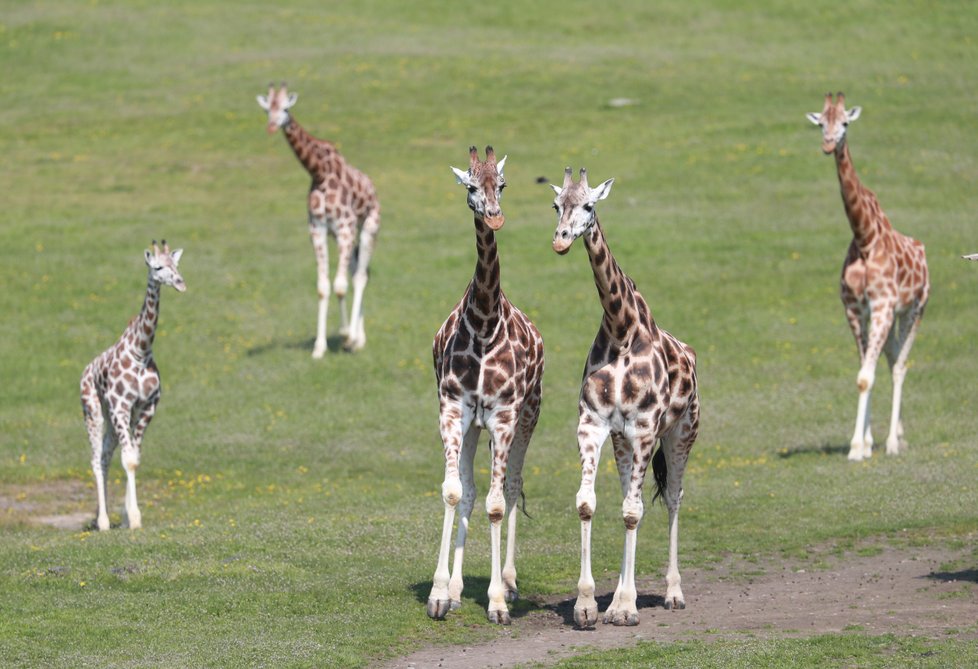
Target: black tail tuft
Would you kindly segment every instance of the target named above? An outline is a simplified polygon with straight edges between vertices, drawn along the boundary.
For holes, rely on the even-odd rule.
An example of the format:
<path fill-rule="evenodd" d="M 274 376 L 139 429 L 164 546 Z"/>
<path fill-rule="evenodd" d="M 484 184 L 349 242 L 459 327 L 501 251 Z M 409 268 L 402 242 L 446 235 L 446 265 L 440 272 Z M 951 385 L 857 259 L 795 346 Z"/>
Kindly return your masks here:
<path fill-rule="evenodd" d="M 656 490 L 650 503 L 654 503 L 658 498 L 663 497 L 667 483 L 667 465 L 664 453 L 664 450 L 661 444 L 653 456 L 652 461 L 652 469 L 656 487 Z"/>
<path fill-rule="evenodd" d="M 520 494 L 522 502 L 521 510 L 526 517 L 532 519 L 532 517 L 526 510 L 526 498 L 525 494 L 521 489 Z"/>

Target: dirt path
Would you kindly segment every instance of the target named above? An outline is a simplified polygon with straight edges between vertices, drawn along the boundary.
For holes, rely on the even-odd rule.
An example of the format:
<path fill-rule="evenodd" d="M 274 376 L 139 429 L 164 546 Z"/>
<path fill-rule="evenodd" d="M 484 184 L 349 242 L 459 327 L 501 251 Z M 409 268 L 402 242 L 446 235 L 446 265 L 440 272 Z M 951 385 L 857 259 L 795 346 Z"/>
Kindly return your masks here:
<path fill-rule="evenodd" d="M 977 638 L 978 570 L 972 549 L 906 548 L 872 547 L 875 555 L 827 557 L 828 568 L 804 569 L 773 561 L 727 563 L 709 571 L 689 569 L 683 571 L 683 587 L 688 609 L 672 612 L 662 608 L 663 579 L 640 579 L 638 583 L 639 595 L 640 626 L 622 629 L 599 623 L 595 630 L 581 631 L 573 629 L 573 598 L 559 598 L 538 602 L 545 608 L 515 620 L 511 627 L 501 629 L 496 640 L 477 646 L 430 648 L 379 666 L 385 669 L 400 669 L 513 667 L 523 663 L 540 662 L 551 663 L 574 654 L 583 646 L 602 649 L 626 646 L 641 640 L 671 641 L 735 638 L 747 634 L 761 637 L 814 635 L 848 630 L 874 635 L 888 633 L 943 637 L 955 629 L 959 637 Z M 615 583 L 598 584 L 599 610 L 607 608 Z M 944 572 L 945 565 L 956 565 Z"/>

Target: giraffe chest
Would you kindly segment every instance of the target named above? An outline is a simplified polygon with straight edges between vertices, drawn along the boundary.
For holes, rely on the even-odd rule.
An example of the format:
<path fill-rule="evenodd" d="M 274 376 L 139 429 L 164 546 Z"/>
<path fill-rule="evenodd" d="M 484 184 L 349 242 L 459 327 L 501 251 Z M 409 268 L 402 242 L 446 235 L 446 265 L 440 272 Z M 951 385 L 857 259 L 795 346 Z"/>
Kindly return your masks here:
<path fill-rule="evenodd" d="M 160 375 L 153 359 L 139 360 L 123 351 L 105 356 L 94 375 L 94 381 L 100 396 L 111 405 L 125 404 L 130 405 L 145 404 L 158 400 L 161 388 Z"/>

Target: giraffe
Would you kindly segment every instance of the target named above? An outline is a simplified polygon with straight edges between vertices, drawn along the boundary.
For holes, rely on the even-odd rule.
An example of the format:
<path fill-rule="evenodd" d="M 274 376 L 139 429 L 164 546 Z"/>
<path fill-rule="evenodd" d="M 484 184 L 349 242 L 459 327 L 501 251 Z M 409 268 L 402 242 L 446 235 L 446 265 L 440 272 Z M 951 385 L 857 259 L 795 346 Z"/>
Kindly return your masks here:
<path fill-rule="evenodd" d="M 848 322 L 857 344 L 861 364 L 857 378 L 858 398 L 856 423 L 848 455 L 849 461 L 859 461 L 871 457 L 873 441 L 870 423 L 870 394 L 874 382 L 876 365 L 881 351 L 885 353 L 892 374 L 893 388 L 891 420 L 885 453 L 893 455 L 906 445 L 900 411 L 907 359 L 928 299 L 930 287 L 924 245 L 918 241 L 894 230 L 873 192 L 861 184 L 852 162 L 846 138 L 848 125 L 860 117 L 861 106 L 846 110 L 844 94 L 840 91 L 833 102 L 831 93 L 826 94 L 822 113 L 807 113 L 807 118 L 822 129 L 822 149 L 825 154 L 834 154 L 843 202 L 853 235 L 841 272 L 840 291 Z"/>
<path fill-rule="evenodd" d="M 322 358 L 326 349 L 326 320 L 331 289 L 327 235 L 334 236 L 338 249 L 338 267 L 331 287 L 338 299 L 341 316 L 341 333 L 347 337 L 343 347 L 350 352 L 361 349 L 366 343 L 363 322 L 363 295 L 368 279 L 368 269 L 380 223 L 380 207 L 373 184 L 368 176 L 349 164 L 332 143 L 312 136 L 291 116 L 290 110 L 297 101 L 297 93 L 289 93 L 284 82 L 278 90 L 270 83 L 267 96 L 257 95 L 258 104 L 268 113 L 267 131 L 273 135 L 280 127 L 295 154 L 312 178 L 307 204 L 310 236 L 317 262 L 318 274 L 317 284 L 319 299 L 316 337 L 312 357 L 316 359 Z M 349 272 L 352 273 L 354 293 L 348 321 L 345 303 Z"/>
<path fill-rule="evenodd" d="M 461 605 L 463 551 L 475 497 L 474 458 L 481 429 L 490 432 L 491 480 L 485 504 L 490 523 L 491 553 L 488 617 L 492 623 L 510 624 L 507 602 L 517 599 L 515 557 L 517 502 L 522 495 L 522 471 L 526 450 L 540 413 L 544 359 L 542 337 L 530 320 L 506 298 L 500 286 L 500 269 L 494 233 L 505 224 L 499 201 L 505 182 L 503 171 L 506 156 L 497 163 L 492 146 L 486 146 L 486 161 L 480 161 L 476 147 L 472 146 L 468 172 L 451 167 L 458 182 L 466 187 L 468 205 L 474 212 L 477 254 L 476 272 L 461 299 L 433 339 L 433 357 L 439 397 L 440 429 L 446 463 L 442 494 L 445 510 L 439 556 L 426 611 L 431 618 L 440 619 Z M 460 516 L 451 574 L 448 567 L 449 546 L 456 509 Z M 505 564 L 500 572 L 501 524 L 505 514 L 508 522 Z"/>
<path fill-rule="evenodd" d="M 571 167 L 567 167 L 562 187 L 550 184 L 557 195 L 553 203 L 558 220 L 552 246 L 559 255 L 567 253 L 575 239 L 583 236 L 604 314 L 585 365 L 579 401 L 578 441 L 582 470 L 581 485 L 575 501 L 581 524 L 581 572 L 574 612 L 575 624 L 583 629 L 595 625 L 598 611 L 591 568 L 591 523 L 596 508 L 595 481 L 601 449 L 610 434 L 623 496 L 622 512 L 625 526 L 624 551 L 618 585 L 603 622 L 630 626 L 639 624 L 635 578 L 635 557 L 637 530 L 644 513 L 642 489 L 650 462 L 657 490 L 652 498 L 663 496 L 669 515 L 669 562 L 666 578 L 665 608 L 685 609 L 678 563 L 678 515 L 682 494 L 682 478 L 699 426 L 699 402 L 693 349 L 656 325 L 645 299 L 614 259 L 595 211 L 595 204 L 609 196 L 613 178 L 590 189 L 585 168 L 580 169 L 580 181 L 573 182 Z"/>
<path fill-rule="evenodd" d="M 101 531 L 109 530 L 105 483 L 111 459 L 118 443 L 122 446 L 122 463 L 127 475 L 125 506 L 129 527 L 133 529 L 141 527 L 141 515 L 136 498 L 135 473 L 139 465 L 142 439 L 159 403 L 161 388 L 160 374 L 153 358 L 152 349 L 160 308 L 160 292 L 162 284 L 172 286 L 179 292 L 186 292 L 186 285 L 177 268 L 183 249 L 171 250 L 164 239 L 161 250 L 154 239 L 151 250 L 145 251 L 145 261 L 149 269 L 147 290 L 140 314 L 132 320 L 117 342 L 94 359 L 85 369 L 80 380 L 81 402 L 92 453 L 91 463 L 96 483 L 97 501 L 96 527 Z M 106 420 L 110 429 L 105 431 Z"/>

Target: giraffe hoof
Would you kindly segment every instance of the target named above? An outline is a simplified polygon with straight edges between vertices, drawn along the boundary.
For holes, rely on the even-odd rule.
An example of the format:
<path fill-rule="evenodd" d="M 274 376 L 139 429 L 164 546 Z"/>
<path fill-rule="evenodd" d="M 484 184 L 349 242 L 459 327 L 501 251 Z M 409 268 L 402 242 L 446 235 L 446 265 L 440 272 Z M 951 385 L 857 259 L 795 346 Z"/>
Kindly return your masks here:
<path fill-rule="evenodd" d="M 443 620 L 451 609 L 453 603 L 448 599 L 429 599 L 427 603 L 427 615 L 431 618 L 437 620 Z"/>
<path fill-rule="evenodd" d="M 108 517 L 98 517 L 96 521 L 96 526 L 99 531 L 108 531 L 110 528 L 110 523 Z"/>
<path fill-rule="evenodd" d="M 580 629 L 592 629 L 596 625 L 598 617 L 597 604 L 580 607 L 575 606 L 574 615 L 575 626 Z"/>
<path fill-rule="evenodd" d="M 487 616 L 489 621 L 496 624 L 505 625 L 511 625 L 511 618 L 508 610 L 489 610 Z"/>
<path fill-rule="evenodd" d="M 519 598 L 519 594 L 517 589 L 511 588 L 512 589 L 507 589 L 504 595 L 505 601 L 509 603 L 516 602 Z"/>
<path fill-rule="evenodd" d="M 603 619 L 603 624 L 611 624 L 615 626 L 637 626 L 639 622 L 638 612 L 631 612 L 623 610 L 612 611 L 608 610 Z"/>
<path fill-rule="evenodd" d="M 365 338 L 348 338 L 343 345 L 344 350 L 348 352 L 353 352 L 361 350 L 365 344 Z"/>
<path fill-rule="evenodd" d="M 668 610 L 680 610 L 685 609 L 686 605 L 684 599 L 681 597 L 672 597 L 666 599 L 664 603 L 664 608 Z"/>

